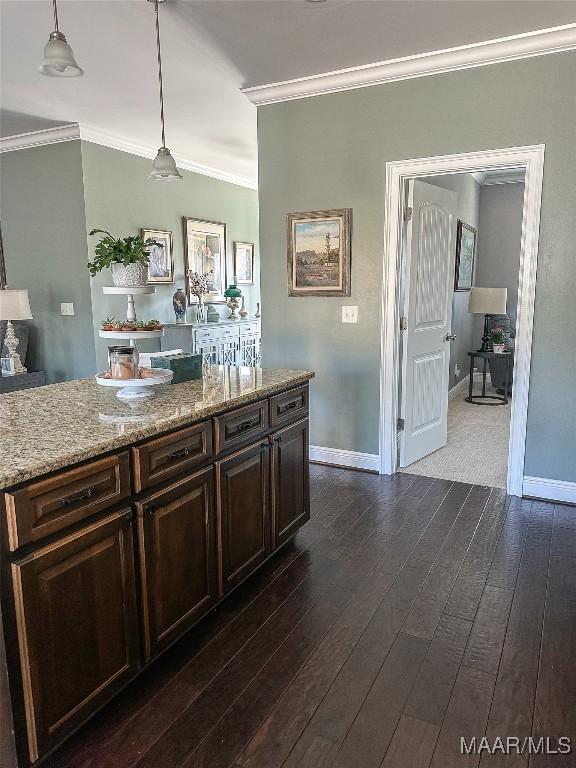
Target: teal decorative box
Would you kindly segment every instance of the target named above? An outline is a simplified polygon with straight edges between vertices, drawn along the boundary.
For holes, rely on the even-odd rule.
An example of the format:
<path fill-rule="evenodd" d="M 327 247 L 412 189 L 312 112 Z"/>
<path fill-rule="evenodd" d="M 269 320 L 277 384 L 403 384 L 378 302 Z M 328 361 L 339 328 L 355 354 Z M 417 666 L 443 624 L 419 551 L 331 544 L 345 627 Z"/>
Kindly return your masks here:
<path fill-rule="evenodd" d="M 172 369 L 173 373 L 172 385 L 174 384 L 196 379 L 202 378 L 202 355 L 193 355 L 185 353 L 163 356 L 151 356 L 151 367 Z"/>

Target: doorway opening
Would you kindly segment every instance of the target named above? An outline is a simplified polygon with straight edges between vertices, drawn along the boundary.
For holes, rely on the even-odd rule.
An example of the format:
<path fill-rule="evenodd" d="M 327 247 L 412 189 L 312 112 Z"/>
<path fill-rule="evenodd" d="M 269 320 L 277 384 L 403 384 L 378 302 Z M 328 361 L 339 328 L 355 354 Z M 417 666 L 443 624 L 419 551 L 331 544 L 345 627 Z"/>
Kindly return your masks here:
<path fill-rule="evenodd" d="M 507 488 L 509 494 L 522 495 L 527 408 L 544 146 L 524 147 L 388 163 L 386 170 L 386 244 L 384 270 L 381 389 L 381 473 L 390 474 L 398 470 Z M 485 231 L 481 247 L 477 228 L 483 225 L 464 192 L 487 182 L 513 191 L 519 220 L 515 260 L 501 258 L 507 254 L 497 252 L 499 234 L 492 231 L 498 216 Z M 494 359 L 491 342 L 498 341 L 498 329 L 502 332 L 506 352 Z M 486 364 L 485 399 L 477 399 L 477 373 L 481 375 Z M 471 362 L 474 388 L 472 403 L 465 400 Z M 490 352 L 473 358 L 468 354 L 482 347 Z M 468 308 L 488 315 L 488 319 L 468 313 Z M 509 236 L 514 237 L 514 224 L 511 220 Z M 492 330 L 492 339 L 479 338 Z M 508 372 L 511 387 L 504 382 Z M 460 264 L 455 265 L 457 248 Z"/>

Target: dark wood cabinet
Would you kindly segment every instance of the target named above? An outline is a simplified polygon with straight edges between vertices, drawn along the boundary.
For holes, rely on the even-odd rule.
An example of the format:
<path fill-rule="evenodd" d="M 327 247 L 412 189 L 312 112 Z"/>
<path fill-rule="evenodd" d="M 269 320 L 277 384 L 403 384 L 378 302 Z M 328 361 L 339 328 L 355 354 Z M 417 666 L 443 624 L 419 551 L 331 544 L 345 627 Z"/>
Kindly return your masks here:
<path fill-rule="evenodd" d="M 292 536 L 310 518 L 309 501 L 309 478 L 308 457 L 309 451 L 308 420 L 305 419 L 274 434 L 271 439 L 273 447 L 272 458 L 272 539 L 274 548 L 280 546 Z"/>
<path fill-rule="evenodd" d="M 267 558 L 271 550 L 270 511 L 270 445 L 267 439 L 235 453 L 226 459 L 216 463 L 219 532 L 220 536 L 219 549 L 220 593 L 224 594 L 234 587 Z"/>
<path fill-rule="evenodd" d="M 146 666 L 195 624 L 294 535 L 309 517 L 308 434 L 308 385 L 298 385 L 231 409 L 226 403 L 202 421 L 179 425 L 171 432 L 129 444 L 125 448 L 22 483 L 0 493 L 0 724 L 9 731 L 13 721 L 14 739 L 0 739 L 0 763 L 25 768 L 41 760 Z"/>
<path fill-rule="evenodd" d="M 217 601 L 215 511 L 214 504 L 214 469 L 211 467 L 148 498 L 137 504 L 139 549 L 143 597 L 144 649 L 146 660 L 161 651 L 200 618 Z"/>
<path fill-rule="evenodd" d="M 138 671 L 137 630 L 131 509 L 110 516 L 12 563 L 11 567 L 21 662 L 29 757 L 32 762 L 58 743 L 128 681 Z"/>

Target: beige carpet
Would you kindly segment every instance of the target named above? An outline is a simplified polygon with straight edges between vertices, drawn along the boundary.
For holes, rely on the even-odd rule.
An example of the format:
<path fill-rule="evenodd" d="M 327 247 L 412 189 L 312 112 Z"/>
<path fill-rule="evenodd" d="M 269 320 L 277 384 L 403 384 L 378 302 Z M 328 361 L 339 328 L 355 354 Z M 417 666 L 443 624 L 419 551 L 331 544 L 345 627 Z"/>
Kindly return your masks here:
<path fill-rule="evenodd" d="M 448 441 L 446 446 L 405 468 L 400 470 L 402 472 L 506 489 L 510 414 L 510 404 L 499 406 L 482 406 L 469 404 L 464 401 L 466 393 L 462 392 L 449 403 L 448 426 Z"/>

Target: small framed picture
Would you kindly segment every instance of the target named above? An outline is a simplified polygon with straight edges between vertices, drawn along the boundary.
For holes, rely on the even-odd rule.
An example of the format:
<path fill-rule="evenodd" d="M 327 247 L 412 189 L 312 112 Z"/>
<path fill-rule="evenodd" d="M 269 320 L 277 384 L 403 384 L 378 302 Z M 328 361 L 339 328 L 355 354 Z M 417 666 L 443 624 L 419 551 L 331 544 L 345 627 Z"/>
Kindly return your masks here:
<path fill-rule="evenodd" d="M 351 243 L 352 209 L 334 209 L 330 210 L 288 214 L 287 219 L 288 263 L 288 296 L 331 296 L 335 297 L 351 295 Z"/>
<path fill-rule="evenodd" d="M 458 219 L 457 228 L 454 291 L 470 291 L 472 285 L 476 243 L 476 229 L 462 221 Z"/>
<path fill-rule="evenodd" d="M 174 283 L 173 239 L 171 231 L 167 231 L 147 229 L 141 229 L 141 236 L 144 241 L 151 239 L 157 243 L 149 247 L 148 284 L 159 284 Z"/>
<path fill-rule="evenodd" d="M 233 273 L 236 277 L 236 285 L 254 285 L 254 243 L 234 242 L 233 247 Z"/>

